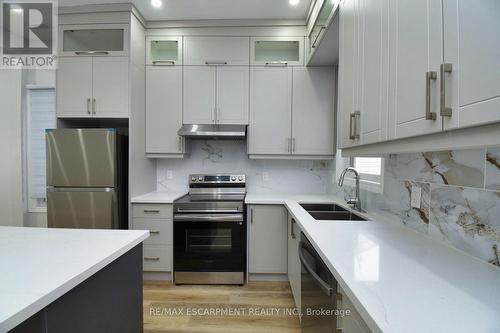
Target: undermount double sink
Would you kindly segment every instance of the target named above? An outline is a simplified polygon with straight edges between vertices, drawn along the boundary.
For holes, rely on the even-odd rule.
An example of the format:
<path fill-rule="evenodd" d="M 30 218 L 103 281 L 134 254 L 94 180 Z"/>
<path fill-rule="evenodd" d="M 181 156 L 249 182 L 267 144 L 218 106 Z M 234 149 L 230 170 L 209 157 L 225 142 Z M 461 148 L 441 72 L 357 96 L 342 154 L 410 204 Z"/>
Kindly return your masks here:
<path fill-rule="evenodd" d="M 344 221 L 367 221 L 366 219 L 335 204 L 300 204 L 315 220 L 319 221 L 323 220 Z"/>

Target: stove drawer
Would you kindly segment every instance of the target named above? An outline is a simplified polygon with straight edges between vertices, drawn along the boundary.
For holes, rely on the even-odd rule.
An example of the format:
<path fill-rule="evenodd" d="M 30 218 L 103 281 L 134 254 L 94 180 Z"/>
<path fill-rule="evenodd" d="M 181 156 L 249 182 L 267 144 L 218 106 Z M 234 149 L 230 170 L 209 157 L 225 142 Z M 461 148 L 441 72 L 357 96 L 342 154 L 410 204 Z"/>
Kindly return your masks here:
<path fill-rule="evenodd" d="M 150 245 L 143 245 L 143 271 L 158 272 L 169 272 L 172 270 L 171 266 L 173 249 L 171 245 L 166 246 Z"/>
<path fill-rule="evenodd" d="M 133 204 L 133 218 L 162 218 L 173 219 L 173 204 Z"/>
<path fill-rule="evenodd" d="M 153 219 L 135 218 L 133 222 L 133 229 L 138 230 L 150 230 L 150 237 L 145 240 L 144 243 L 146 245 L 173 245 L 173 224 L 171 219 Z"/>

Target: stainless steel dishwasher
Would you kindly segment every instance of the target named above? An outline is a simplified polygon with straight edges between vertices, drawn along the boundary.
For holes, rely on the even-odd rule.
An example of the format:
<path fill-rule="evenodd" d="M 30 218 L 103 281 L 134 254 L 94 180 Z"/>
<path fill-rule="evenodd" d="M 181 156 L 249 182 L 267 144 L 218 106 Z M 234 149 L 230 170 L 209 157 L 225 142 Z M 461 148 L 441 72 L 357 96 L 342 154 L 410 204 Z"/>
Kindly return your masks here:
<path fill-rule="evenodd" d="M 334 313 L 336 308 L 336 282 L 333 276 L 316 251 L 305 235 L 301 232 L 301 239 L 299 245 L 299 256 L 302 268 L 301 282 L 302 316 L 302 333 L 311 333 L 336 332 L 336 317 Z"/>

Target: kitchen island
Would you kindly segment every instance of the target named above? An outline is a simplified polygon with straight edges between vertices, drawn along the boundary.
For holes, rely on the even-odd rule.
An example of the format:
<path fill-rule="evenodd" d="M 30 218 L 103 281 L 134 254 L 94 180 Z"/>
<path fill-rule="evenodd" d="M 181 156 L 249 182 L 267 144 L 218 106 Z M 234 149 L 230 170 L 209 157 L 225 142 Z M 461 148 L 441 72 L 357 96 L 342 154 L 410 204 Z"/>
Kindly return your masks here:
<path fill-rule="evenodd" d="M 149 231 L 58 229 L 6 227 L 0 227 L 0 332 L 46 332 L 50 333 L 67 332 L 141 332 L 143 323 L 142 296 L 142 243 L 149 235 Z"/>

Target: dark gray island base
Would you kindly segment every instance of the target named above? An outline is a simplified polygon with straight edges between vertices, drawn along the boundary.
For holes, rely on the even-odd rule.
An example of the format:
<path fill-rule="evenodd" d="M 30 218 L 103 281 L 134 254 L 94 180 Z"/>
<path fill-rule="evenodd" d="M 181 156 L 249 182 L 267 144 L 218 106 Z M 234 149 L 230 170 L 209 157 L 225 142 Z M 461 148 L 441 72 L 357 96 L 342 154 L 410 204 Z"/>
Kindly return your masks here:
<path fill-rule="evenodd" d="M 143 291 L 142 262 L 142 243 L 127 252 L 83 282 L 78 285 L 9 332 L 16 333 L 131 333 L 143 332 Z"/>

